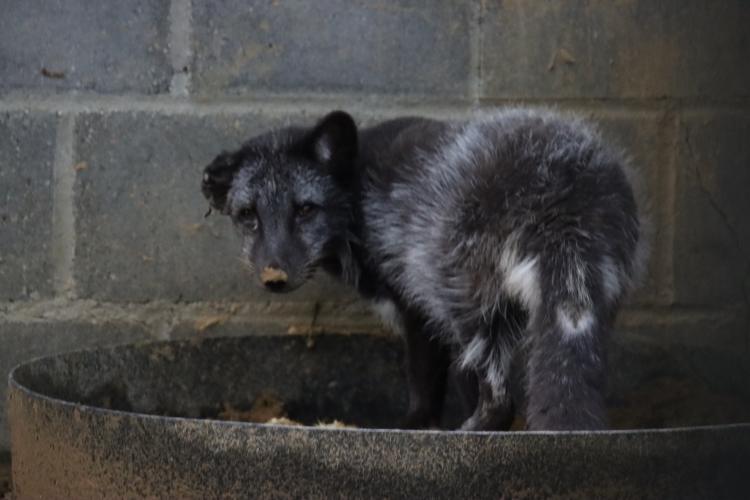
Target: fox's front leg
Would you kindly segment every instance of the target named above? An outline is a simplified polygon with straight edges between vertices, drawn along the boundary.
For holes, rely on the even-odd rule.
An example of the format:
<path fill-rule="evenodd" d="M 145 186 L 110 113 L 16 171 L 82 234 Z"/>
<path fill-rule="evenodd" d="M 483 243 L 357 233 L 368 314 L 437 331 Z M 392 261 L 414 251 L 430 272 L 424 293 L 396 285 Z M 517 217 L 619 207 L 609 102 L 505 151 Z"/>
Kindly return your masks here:
<path fill-rule="evenodd" d="M 407 376 L 409 393 L 409 405 L 407 413 L 401 427 L 414 429 L 438 426 L 440 422 L 446 390 L 446 382 L 450 360 L 450 351 L 434 337 L 420 318 L 413 314 L 405 313 L 404 318 L 404 334 L 406 345 Z"/>

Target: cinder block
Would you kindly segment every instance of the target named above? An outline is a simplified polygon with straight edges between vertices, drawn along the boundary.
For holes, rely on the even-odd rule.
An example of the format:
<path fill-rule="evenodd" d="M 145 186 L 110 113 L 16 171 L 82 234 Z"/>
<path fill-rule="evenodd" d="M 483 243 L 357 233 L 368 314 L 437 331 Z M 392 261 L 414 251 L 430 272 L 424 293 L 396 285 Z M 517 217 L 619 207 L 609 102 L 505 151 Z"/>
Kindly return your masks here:
<path fill-rule="evenodd" d="M 750 225 L 747 218 L 750 213 L 750 197 L 747 192 L 750 182 L 750 114 L 739 112 L 723 113 L 707 111 L 687 113 L 682 117 L 679 135 L 674 257 L 676 302 L 685 305 L 714 305 L 741 304 L 750 310 Z"/>
<path fill-rule="evenodd" d="M 239 242 L 226 219 L 218 216 L 202 219 L 206 204 L 198 190 L 201 169 L 220 149 L 237 147 L 244 139 L 281 122 L 259 116 L 166 116 L 144 113 L 117 113 L 101 115 L 85 115 L 77 125 L 77 161 L 87 164 L 78 174 L 77 191 L 78 236 L 75 265 L 80 296 L 119 301 L 146 301 L 154 299 L 185 300 L 253 299 L 263 301 L 280 299 L 256 288 L 239 263 Z M 659 113 L 626 113 L 622 114 L 594 114 L 591 119 L 602 126 L 605 136 L 629 152 L 649 194 L 659 193 L 664 165 L 664 116 Z M 324 278 L 283 300 L 317 300 L 324 291 L 342 299 L 350 297 L 352 292 Z M 665 295 L 665 277 L 658 274 L 659 266 L 654 264 L 654 271 L 632 301 L 639 303 L 655 303 Z M 654 254 L 669 250 L 666 238 L 654 242 Z M 652 215 L 658 231 L 664 224 L 664 214 L 658 211 Z M 372 123 L 373 116 L 357 117 Z M 290 121 L 312 121 L 302 117 Z M 127 143 L 120 140 L 130 133 Z"/>
<path fill-rule="evenodd" d="M 590 120 L 599 127 L 605 141 L 622 150 L 636 174 L 636 195 L 646 223 L 650 244 L 647 271 L 642 281 L 628 301 L 632 304 L 645 305 L 668 304 L 672 297 L 670 266 L 672 247 L 671 231 L 669 227 L 672 223 L 670 207 L 667 205 L 671 164 L 671 143 L 674 132 L 674 120 L 663 112 L 611 112 L 602 111 L 590 113 Z"/>
<path fill-rule="evenodd" d="M 159 299 L 187 302 L 209 300 L 307 301 L 322 295 L 329 297 L 346 297 L 351 293 L 325 277 L 291 294 L 280 296 L 261 290 L 240 261 L 240 239 L 235 233 L 228 218 L 216 214 L 204 219 L 208 205 L 200 191 L 202 170 L 221 150 L 237 148 L 246 139 L 288 120 L 268 118 L 258 114 L 197 116 L 126 112 L 120 113 L 83 115 L 76 124 L 77 162 L 83 162 L 76 182 L 77 243 L 74 268 L 79 296 L 109 301 L 142 302 Z M 298 115 L 294 122 L 310 120 Z"/>
<path fill-rule="evenodd" d="M 750 46 L 747 28 L 750 23 L 750 9 L 744 0 L 714 2 L 691 0 L 601 2 L 593 0 L 553 1 L 541 0 L 503 0 L 483 3 L 481 68 L 482 72 L 482 96 L 486 98 L 528 97 L 540 98 L 593 97 L 599 98 L 616 97 L 651 98 L 666 96 L 736 97 L 750 95 L 750 68 L 747 63 Z"/>
<path fill-rule="evenodd" d="M 150 340 L 148 335 L 140 326 L 134 325 L 105 322 L 94 324 L 71 321 L 53 321 L 49 322 L 0 322 L 0 342 L 3 346 L 0 350 L 0 388 L 0 455 L 10 449 L 9 434 L 5 411 L 7 383 L 9 373 L 13 367 L 23 362 L 39 357 L 69 351 L 99 346 L 123 344 L 132 342 Z"/>
<path fill-rule="evenodd" d="M 81 90 L 109 93 L 129 92 L 133 93 L 154 94 L 168 91 L 172 69 L 169 63 L 167 47 L 169 2 L 156 0 L 137 0 L 125 2 L 95 2 L 80 0 L 5 0 L 0 18 L 0 93 L 16 90 L 43 90 L 48 91 Z"/>
<path fill-rule="evenodd" d="M 308 337 L 326 333 L 363 334 L 382 334 L 388 331 L 373 313 L 370 304 L 357 298 L 347 300 L 329 301 L 325 294 L 320 294 L 310 303 L 291 304 L 275 302 L 267 305 L 245 304 L 239 307 L 226 307 L 195 312 L 192 316 L 173 323 L 168 336 L 172 339 L 192 339 L 197 338 L 259 335 L 302 335 Z"/>
<path fill-rule="evenodd" d="M 461 97 L 467 95 L 470 72 L 470 2 L 407 0 L 384 2 L 370 2 L 339 0 L 264 2 L 247 3 L 241 0 L 225 0 L 217 2 L 193 2 L 193 88 L 201 97 L 227 94 L 324 92 L 353 91 L 367 93 L 432 95 Z"/>
<path fill-rule="evenodd" d="M 612 340 L 613 345 L 641 344 L 655 354 L 660 351 L 669 352 L 668 357 L 676 358 L 686 367 L 686 371 L 696 374 L 716 389 L 745 394 L 750 399 L 750 386 L 747 382 L 750 371 L 750 352 L 747 348 L 750 337 L 750 310 L 737 307 L 728 309 L 700 310 L 677 307 L 654 310 L 645 309 L 640 311 L 626 310 L 619 317 Z M 633 381 L 637 383 L 638 378 L 647 375 L 645 372 L 639 375 L 633 373 L 633 366 L 628 366 L 627 356 L 623 356 L 618 360 L 612 360 L 617 371 L 616 377 L 630 377 L 636 375 Z M 652 373 L 659 373 L 658 359 L 667 357 L 660 354 L 653 357 Z M 720 359 L 726 359 L 728 363 L 722 364 Z"/>
<path fill-rule="evenodd" d="M 52 267 L 50 261 L 50 242 L 52 230 L 52 194 L 53 166 L 57 117 L 44 113 L 13 112 L 0 114 L 0 300 L 21 300 L 36 296 L 48 296 L 52 290 Z"/>

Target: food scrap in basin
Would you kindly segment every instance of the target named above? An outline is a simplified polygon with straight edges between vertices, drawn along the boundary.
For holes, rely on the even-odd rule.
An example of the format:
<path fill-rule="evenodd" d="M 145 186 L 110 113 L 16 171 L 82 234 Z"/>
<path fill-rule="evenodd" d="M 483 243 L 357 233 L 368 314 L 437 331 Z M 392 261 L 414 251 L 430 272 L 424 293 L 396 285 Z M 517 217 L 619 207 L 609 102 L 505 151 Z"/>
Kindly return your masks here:
<path fill-rule="evenodd" d="M 299 426 L 305 426 L 304 423 L 288 418 L 282 401 L 272 393 L 268 392 L 262 392 L 257 396 L 249 410 L 244 410 L 237 408 L 230 403 L 223 403 L 223 409 L 216 414 L 215 418 L 220 420 L 242 422 L 258 423 L 274 425 Z M 342 429 L 345 428 L 356 428 L 356 426 L 347 424 L 335 419 L 330 422 L 319 421 L 313 426 L 319 428 Z"/>

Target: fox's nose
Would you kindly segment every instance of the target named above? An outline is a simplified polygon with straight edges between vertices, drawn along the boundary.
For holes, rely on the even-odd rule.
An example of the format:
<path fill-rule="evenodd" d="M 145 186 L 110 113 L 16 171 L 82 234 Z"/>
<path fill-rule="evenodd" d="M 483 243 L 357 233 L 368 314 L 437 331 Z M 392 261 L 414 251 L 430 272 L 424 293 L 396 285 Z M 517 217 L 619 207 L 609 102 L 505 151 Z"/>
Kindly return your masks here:
<path fill-rule="evenodd" d="M 288 279 L 287 273 L 274 263 L 263 268 L 260 274 L 260 277 L 262 284 L 272 291 L 280 291 L 286 286 Z"/>

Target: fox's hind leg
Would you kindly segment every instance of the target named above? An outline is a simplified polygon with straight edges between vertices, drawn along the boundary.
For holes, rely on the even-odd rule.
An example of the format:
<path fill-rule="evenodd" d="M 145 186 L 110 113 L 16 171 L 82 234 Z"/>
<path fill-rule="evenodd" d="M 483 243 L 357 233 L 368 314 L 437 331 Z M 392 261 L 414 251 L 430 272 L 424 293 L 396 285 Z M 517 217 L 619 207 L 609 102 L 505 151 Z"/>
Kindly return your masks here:
<path fill-rule="evenodd" d="M 473 338 L 463 346 L 461 354 L 458 358 L 459 369 L 475 371 L 478 391 L 476 406 L 474 412 L 461 426 L 461 430 L 509 430 L 514 418 L 514 403 L 512 397 L 510 383 L 511 379 L 510 372 L 512 360 L 519 334 L 525 319 L 523 315 L 512 306 L 502 308 L 503 313 L 497 312 L 492 320 L 479 329 Z"/>
<path fill-rule="evenodd" d="M 509 386 L 505 380 L 500 387 L 495 387 L 480 376 L 478 384 L 478 393 L 477 404 L 473 414 L 461 425 L 461 430 L 478 431 L 501 431 L 508 430 L 513 422 L 514 414 L 514 409 Z"/>
<path fill-rule="evenodd" d="M 613 322 L 617 299 L 617 270 L 606 257 L 603 261 L 609 266 L 596 265 L 596 254 L 587 255 L 577 246 L 564 244 L 557 247 L 553 254 L 542 260 L 542 300 L 537 313 L 532 315 L 529 331 L 530 350 L 527 365 L 527 426 L 532 430 L 602 429 L 606 427 L 606 416 L 604 400 L 606 359 L 605 344 Z"/>

